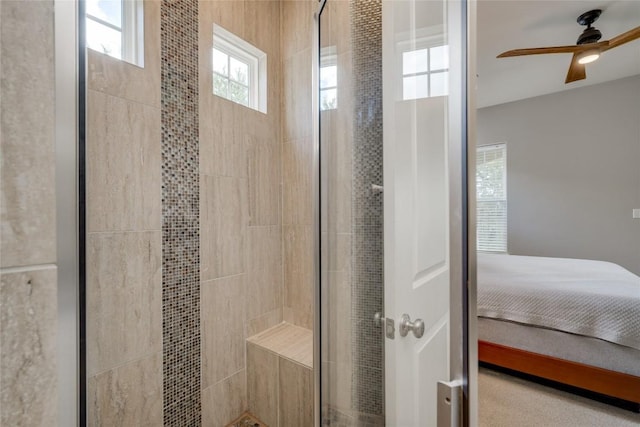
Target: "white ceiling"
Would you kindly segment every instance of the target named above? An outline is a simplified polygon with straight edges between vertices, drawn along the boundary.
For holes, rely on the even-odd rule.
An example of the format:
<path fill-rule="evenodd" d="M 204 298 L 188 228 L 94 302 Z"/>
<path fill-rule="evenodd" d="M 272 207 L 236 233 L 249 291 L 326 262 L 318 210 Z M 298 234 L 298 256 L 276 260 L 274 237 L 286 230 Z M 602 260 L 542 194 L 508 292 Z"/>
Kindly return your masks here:
<path fill-rule="evenodd" d="M 592 9 L 602 9 L 603 13 L 594 25 L 604 34 L 601 40 L 606 40 L 640 25 L 640 0 L 578 0 L 478 0 L 478 32 L 477 65 L 478 81 L 477 106 L 483 107 L 594 84 L 640 74 L 640 39 L 603 53 L 600 59 L 586 67 L 587 79 L 568 84 L 564 82 L 572 54 L 537 55 L 496 59 L 497 55 L 503 51 L 520 48 L 555 46 L 575 44 L 584 27 L 577 24 L 576 19 L 582 13 Z"/>

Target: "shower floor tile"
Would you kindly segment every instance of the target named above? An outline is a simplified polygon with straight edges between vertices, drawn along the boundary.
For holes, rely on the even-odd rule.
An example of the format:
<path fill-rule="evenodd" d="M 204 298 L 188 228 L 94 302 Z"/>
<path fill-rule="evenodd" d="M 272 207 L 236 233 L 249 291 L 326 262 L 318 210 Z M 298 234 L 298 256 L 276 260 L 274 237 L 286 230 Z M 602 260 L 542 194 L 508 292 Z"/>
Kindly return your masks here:
<path fill-rule="evenodd" d="M 268 427 L 267 425 L 260 421 L 248 412 L 246 412 L 225 427 Z"/>

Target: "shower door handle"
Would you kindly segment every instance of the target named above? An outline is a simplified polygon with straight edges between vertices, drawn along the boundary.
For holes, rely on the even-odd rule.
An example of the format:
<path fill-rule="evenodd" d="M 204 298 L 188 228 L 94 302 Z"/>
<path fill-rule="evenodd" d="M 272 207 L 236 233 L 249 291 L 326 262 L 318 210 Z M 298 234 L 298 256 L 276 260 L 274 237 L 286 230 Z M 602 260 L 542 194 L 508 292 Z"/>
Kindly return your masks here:
<path fill-rule="evenodd" d="M 416 338 L 420 338 L 423 336 L 425 327 L 424 323 L 422 319 L 417 319 L 412 322 L 410 316 L 407 314 L 403 314 L 401 317 L 399 327 L 399 332 L 401 337 L 406 337 L 411 330 Z"/>

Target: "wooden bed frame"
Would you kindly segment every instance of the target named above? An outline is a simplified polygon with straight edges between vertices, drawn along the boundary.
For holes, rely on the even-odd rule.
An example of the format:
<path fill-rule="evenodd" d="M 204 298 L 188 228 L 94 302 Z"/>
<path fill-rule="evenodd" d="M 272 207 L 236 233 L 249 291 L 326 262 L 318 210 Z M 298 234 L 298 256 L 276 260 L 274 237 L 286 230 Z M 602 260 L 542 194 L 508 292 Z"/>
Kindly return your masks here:
<path fill-rule="evenodd" d="M 640 405 L 640 377 L 608 370 L 579 363 L 526 351 L 485 341 L 478 340 L 478 361 L 531 375 L 571 386 L 634 403 Z"/>

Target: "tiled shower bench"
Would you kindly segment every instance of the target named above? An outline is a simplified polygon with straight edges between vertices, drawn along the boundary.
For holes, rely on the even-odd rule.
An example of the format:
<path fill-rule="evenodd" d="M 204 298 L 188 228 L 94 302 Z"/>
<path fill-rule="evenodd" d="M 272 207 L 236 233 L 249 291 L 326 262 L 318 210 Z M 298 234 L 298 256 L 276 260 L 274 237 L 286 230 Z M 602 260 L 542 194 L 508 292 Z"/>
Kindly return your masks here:
<path fill-rule="evenodd" d="M 313 334 L 311 330 L 287 323 L 282 323 L 247 339 L 247 386 L 249 411 L 270 427 L 300 427 L 313 426 Z"/>

